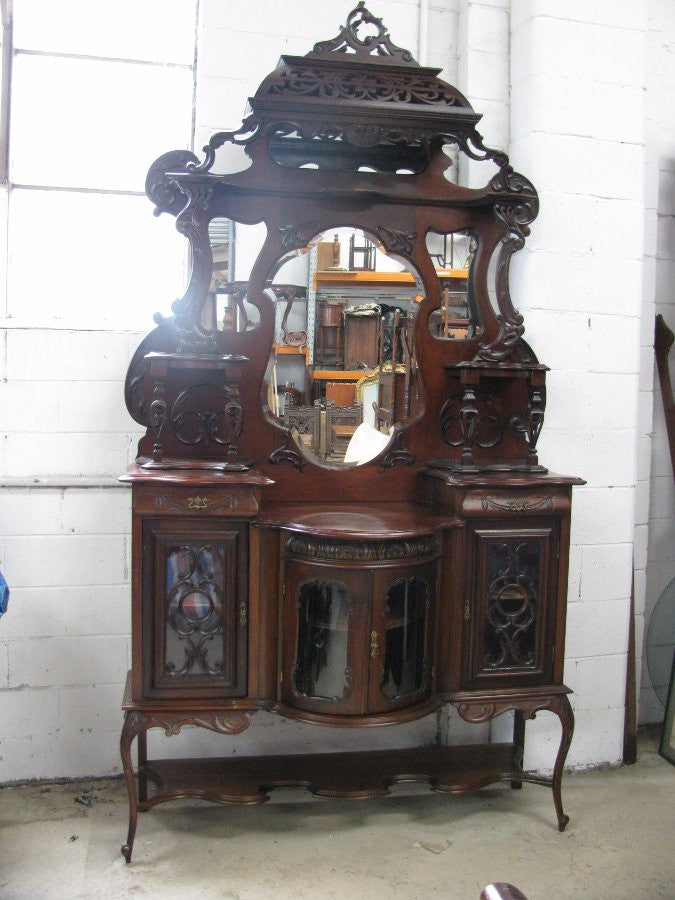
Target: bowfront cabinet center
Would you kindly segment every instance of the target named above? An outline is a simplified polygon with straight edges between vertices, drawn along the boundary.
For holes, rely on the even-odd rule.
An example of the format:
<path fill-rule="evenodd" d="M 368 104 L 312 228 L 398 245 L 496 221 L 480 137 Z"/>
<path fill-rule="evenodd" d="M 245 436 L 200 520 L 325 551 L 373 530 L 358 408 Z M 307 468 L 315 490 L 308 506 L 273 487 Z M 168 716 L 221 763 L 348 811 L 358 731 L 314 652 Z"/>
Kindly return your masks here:
<path fill-rule="evenodd" d="M 435 534 L 422 534 L 403 540 L 392 536 L 368 540 L 344 535 L 338 539 L 285 531 L 283 575 L 281 703 L 321 715 L 339 714 L 363 717 L 417 705 L 430 697 L 440 541 Z M 350 511 L 341 513 L 347 520 Z"/>
<path fill-rule="evenodd" d="M 485 147 L 476 126 L 480 118 L 462 94 L 393 43 L 384 25 L 359 3 L 336 38 L 319 43 L 304 57 L 284 56 L 249 101 L 250 113 L 237 131 L 215 133 L 200 158 L 183 149 L 165 153 L 150 167 L 145 188 L 158 213 L 171 215 L 191 246 L 192 271 L 186 292 L 143 340 L 130 363 L 124 392 L 129 413 L 145 430 L 135 463 L 123 477 L 133 494 L 132 663 L 125 692 L 121 752 L 131 811 L 123 856 L 131 859 L 138 812 L 180 796 L 247 804 L 263 803 L 275 786 L 299 785 L 323 797 L 373 798 L 387 794 L 398 781 L 421 781 L 440 794 L 472 791 L 495 781 L 534 782 L 551 787 L 558 829 L 565 829 L 560 783 L 574 723 L 563 674 L 571 493 L 581 479 L 550 474 L 538 460 L 537 442 L 545 417 L 547 370 L 523 338 L 524 323 L 509 294 L 509 259 L 523 244 L 539 208 L 535 189 L 502 152 Z M 512 741 L 456 747 L 446 744 L 387 751 L 233 757 L 226 737 L 247 729 L 259 709 L 293 720 L 348 729 L 401 725 L 450 705 L 475 724 L 513 712 Z M 222 757 L 187 759 L 148 759 L 146 734 L 153 727 L 172 735 L 191 724 L 223 734 Z M 526 720 L 541 710 L 558 715 L 563 730 L 550 777 L 522 769 Z M 482 188 L 468 188 L 447 177 L 450 146 L 497 169 Z M 232 245 L 253 225 L 265 225 L 254 263 L 244 268 Z M 226 144 L 242 145 L 252 164 L 241 171 L 223 173 L 219 150 Z"/>

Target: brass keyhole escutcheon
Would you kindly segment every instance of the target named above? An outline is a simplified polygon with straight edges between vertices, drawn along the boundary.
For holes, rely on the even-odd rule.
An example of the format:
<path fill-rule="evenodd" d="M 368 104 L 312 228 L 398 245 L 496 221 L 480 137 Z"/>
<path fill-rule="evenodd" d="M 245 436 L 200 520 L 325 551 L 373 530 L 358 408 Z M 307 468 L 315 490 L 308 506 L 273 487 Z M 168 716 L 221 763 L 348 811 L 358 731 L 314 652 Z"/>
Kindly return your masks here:
<path fill-rule="evenodd" d="M 467 597 L 464 604 L 464 620 L 469 621 L 471 617 L 471 612 L 470 601 Z"/>
<path fill-rule="evenodd" d="M 370 635 L 370 657 L 374 659 L 379 655 L 378 638 L 377 631 L 373 630 Z"/>

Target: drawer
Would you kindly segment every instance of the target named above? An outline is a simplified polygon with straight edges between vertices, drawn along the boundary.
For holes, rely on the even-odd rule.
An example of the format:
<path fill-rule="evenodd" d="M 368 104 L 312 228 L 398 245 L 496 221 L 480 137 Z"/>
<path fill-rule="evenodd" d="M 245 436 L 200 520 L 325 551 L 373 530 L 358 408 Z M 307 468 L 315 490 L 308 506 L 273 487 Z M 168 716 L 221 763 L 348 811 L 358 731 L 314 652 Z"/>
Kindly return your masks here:
<path fill-rule="evenodd" d="M 467 517 L 494 518 L 520 516 L 541 516 L 560 515 L 569 513 L 571 506 L 569 493 L 558 489 L 547 489 L 542 487 L 535 490 L 486 490 L 466 493 L 462 505 L 462 513 Z"/>
<path fill-rule="evenodd" d="M 134 490 L 134 512 L 140 514 L 161 515 L 193 515 L 202 517 L 215 516 L 252 517 L 257 514 L 259 507 L 258 491 L 250 488 L 233 487 L 206 488 L 197 486 L 188 488 L 182 487 L 156 487 L 136 486 Z"/>

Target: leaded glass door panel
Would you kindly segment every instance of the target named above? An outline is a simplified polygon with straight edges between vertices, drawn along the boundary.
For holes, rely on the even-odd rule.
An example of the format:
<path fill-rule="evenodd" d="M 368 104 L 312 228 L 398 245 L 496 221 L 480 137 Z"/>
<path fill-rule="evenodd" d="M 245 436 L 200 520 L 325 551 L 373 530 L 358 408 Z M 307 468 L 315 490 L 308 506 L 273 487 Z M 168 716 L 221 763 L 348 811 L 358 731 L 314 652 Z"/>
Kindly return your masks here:
<path fill-rule="evenodd" d="M 148 688 L 152 696 L 244 696 L 246 691 L 246 643 L 248 610 L 246 593 L 247 543 L 245 525 L 228 522 L 191 522 L 189 530 L 170 521 L 145 522 L 144 543 L 147 563 L 145 620 Z"/>
<path fill-rule="evenodd" d="M 558 535 L 556 524 L 524 529 L 477 528 L 474 532 L 472 549 L 474 578 L 473 596 L 467 597 L 464 607 L 464 623 L 469 635 L 470 651 L 468 674 L 469 686 L 498 682 L 505 685 L 546 683 L 552 678 Z"/>

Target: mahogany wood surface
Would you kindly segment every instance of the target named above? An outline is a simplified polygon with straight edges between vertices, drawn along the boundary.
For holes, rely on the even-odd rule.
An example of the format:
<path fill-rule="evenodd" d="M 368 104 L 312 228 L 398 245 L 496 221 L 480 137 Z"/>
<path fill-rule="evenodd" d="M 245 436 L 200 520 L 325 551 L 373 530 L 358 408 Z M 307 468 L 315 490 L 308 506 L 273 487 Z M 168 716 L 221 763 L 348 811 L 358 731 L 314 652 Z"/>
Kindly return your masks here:
<path fill-rule="evenodd" d="M 265 802 L 275 787 L 301 787 L 320 797 L 342 799 L 373 799 L 387 795 L 393 785 L 414 782 L 427 783 L 432 791 L 456 795 L 474 791 L 491 783 L 517 777 L 523 780 L 529 778 L 514 762 L 514 746 L 510 744 L 493 744 L 484 746 L 432 747 L 427 746 L 401 750 L 308 754 L 223 759 L 149 760 L 146 774 L 158 787 L 158 792 L 138 807 L 144 809 L 169 799 L 192 797 L 222 802 L 252 804 Z"/>
<path fill-rule="evenodd" d="M 480 118 L 460 92 L 393 43 L 384 25 L 359 3 L 336 38 L 318 43 L 305 57 L 284 56 L 250 100 L 250 114 L 237 131 L 214 134 L 202 160 L 186 150 L 169 151 L 152 164 L 145 183 L 148 197 L 190 241 L 192 266 L 187 290 L 141 342 L 129 366 L 124 395 L 131 418 L 145 429 L 134 465 L 120 478 L 132 487 L 132 666 L 125 691 L 121 754 L 129 801 L 129 829 L 122 853 L 130 861 L 139 811 L 180 796 L 247 804 L 264 802 L 274 786 L 298 785 L 324 797 L 374 798 L 402 781 L 419 781 L 444 794 L 464 793 L 497 781 L 538 783 L 551 789 L 559 831 L 568 823 L 561 802 L 562 772 L 575 725 L 568 689 L 562 684 L 572 487 L 583 479 L 548 473 L 538 459 L 537 444 L 546 412 L 546 369 L 523 338 L 524 322 L 509 293 L 511 255 L 522 247 L 539 207 L 535 189 L 501 151 L 486 147 L 475 126 Z M 415 318 L 405 317 L 405 373 L 381 371 L 378 426 L 394 422 L 387 447 L 363 465 L 346 467 L 305 451 L 291 406 L 285 420 L 270 410 L 268 364 L 277 346 L 275 301 L 293 291 L 310 305 L 312 285 L 275 285 L 273 279 L 285 259 L 309 252 L 317 236 L 347 226 L 360 231 L 410 269 L 404 274 L 322 272 L 317 280 L 377 290 L 416 280 Z M 513 741 L 509 744 L 279 756 L 176 760 L 147 760 L 147 730 L 157 727 L 169 736 L 192 724 L 227 737 L 247 729 L 256 710 L 265 710 L 318 726 L 377 727 L 413 721 L 449 703 L 471 724 L 514 712 Z M 307 386 L 359 380 L 365 372 L 345 369 L 343 363 L 377 365 L 377 317 L 343 326 L 344 298 L 318 304 L 315 368 L 309 366 L 310 351 L 295 354 L 307 368 Z M 219 216 L 247 226 L 264 221 L 267 235 L 247 280 L 226 284 L 225 293 L 237 298 L 237 314 L 224 331 L 205 326 L 213 274 L 209 222 Z M 476 244 L 466 270 L 468 325 L 452 337 L 437 333 L 448 271 L 437 268 L 426 243 L 430 231 L 445 239 L 460 230 Z M 562 725 L 551 778 L 521 770 L 527 721 L 543 710 L 554 713 Z M 467 188 L 448 179 L 446 146 L 494 166 L 483 188 Z M 243 145 L 252 164 L 240 172 L 214 173 L 219 150 L 225 144 Z M 311 408 L 315 423 L 352 429 L 355 410 Z M 131 760 L 136 741 L 138 772 Z"/>

